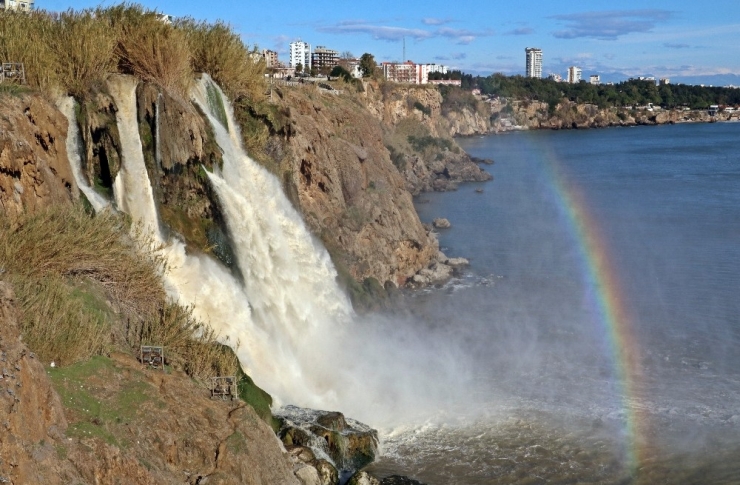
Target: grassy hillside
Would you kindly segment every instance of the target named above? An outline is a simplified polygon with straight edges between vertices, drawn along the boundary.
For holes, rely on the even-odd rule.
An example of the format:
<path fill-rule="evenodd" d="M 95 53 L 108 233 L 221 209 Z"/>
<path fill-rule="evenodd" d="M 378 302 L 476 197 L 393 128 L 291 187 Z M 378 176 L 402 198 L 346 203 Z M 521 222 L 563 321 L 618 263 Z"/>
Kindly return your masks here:
<path fill-rule="evenodd" d="M 242 375 L 240 393 L 251 402 L 264 419 L 270 422 L 270 397 L 241 372 L 236 356 L 231 349 L 218 343 L 212 330 L 194 318 L 190 310 L 168 301 L 162 285 L 161 273 L 167 269 L 156 255 L 128 236 L 130 228 L 127 219 L 108 211 L 93 217 L 80 206 L 66 205 L 12 219 L 0 213 L 0 270 L 3 279 L 13 284 L 21 310 L 21 328 L 24 342 L 46 363 L 53 361 L 59 366 L 88 365 L 98 357 L 119 353 L 136 356 L 141 345 L 161 345 L 165 347 L 166 363 L 169 369 L 180 370 L 205 386 L 211 376 Z"/>

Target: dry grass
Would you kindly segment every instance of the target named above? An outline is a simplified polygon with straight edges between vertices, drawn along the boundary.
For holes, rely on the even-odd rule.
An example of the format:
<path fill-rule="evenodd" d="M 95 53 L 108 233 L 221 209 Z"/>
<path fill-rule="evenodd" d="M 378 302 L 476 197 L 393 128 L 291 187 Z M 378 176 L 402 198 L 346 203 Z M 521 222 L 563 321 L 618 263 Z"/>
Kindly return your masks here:
<path fill-rule="evenodd" d="M 50 47 L 53 41 L 54 33 L 54 22 L 51 16 L 42 11 L 23 12 L 0 9 L 0 62 L 20 62 L 25 64 L 27 84 L 49 92 L 57 85 L 56 74 L 56 58 Z"/>
<path fill-rule="evenodd" d="M 234 102 L 245 98 L 253 102 L 257 102 L 265 98 L 266 83 L 264 77 L 265 68 L 264 61 L 257 55 L 256 50 L 250 51 L 238 35 L 229 26 L 220 22 L 210 24 L 187 19 L 178 22 L 177 26 L 185 33 L 192 56 L 192 68 L 195 73 L 208 72 Z"/>
<path fill-rule="evenodd" d="M 42 360 L 70 364 L 106 352 L 112 346 L 126 347 L 135 353 L 142 344 L 163 345 L 172 365 L 201 380 L 214 375 L 234 375 L 239 364 L 232 350 L 219 344 L 212 330 L 193 318 L 191 310 L 168 302 L 162 284 L 160 274 L 164 269 L 160 260 L 144 251 L 127 236 L 130 229 L 122 217 L 107 212 L 92 217 L 79 206 L 66 205 L 23 216 L 13 220 L 0 213 L 0 267 L 4 276 L 14 285 L 22 313 L 21 325 L 24 339 Z"/>
<path fill-rule="evenodd" d="M 111 54 L 117 43 L 117 36 L 115 31 L 105 22 L 98 19 L 93 11 L 87 10 L 79 12 L 69 10 L 58 15 L 54 24 L 54 40 L 50 47 L 55 56 L 57 77 L 61 85 L 70 94 L 80 97 L 93 85 L 101 82 L 107 74 L 115 70 L 116 65 L 115 60 Z"/>
<path fill-rule="evenodd" d="M 212 376 L 225 375 L 235 375 L 239 364 L 235 355 L 229 348 L 218 344 L 214 331 L 194 318 L 191 310 L 172 303 L 165 303 L 159 309 L 157 318 L 128 322 L 126 338 L 132 348 L 138 348 L 142 345 L 150 345 L 165 346 L 165 358 L 169 364 L 182 369 L 190 376 L 203 381 Z"/>
<path fill-rule="evenodd" d="M 108 349 L 110 330 L 110 321 L 105 313 L 89 307 L 90 301 L 74 290 L 65 279 L 58 276 L 49 276 L 38 280 L 19 277 L 11 278 L 18 300 L 22 303 L 23 317 L 21 321 L 21 329 L 25 343 L 45 361 L 54 361 L 60 365 L 69 365 L 101 353 Z"/>
<path fill-rule="evenodd" d="M 145 10 L 141 6 L 124 4 L 118 6 L 96 10 L 96 17 L 110 24 L 110 28 L 117 33 L 118 39 L 114 52 L 118 65 L 118 71 L 125 74 L 132 74 L 146 81 L 154 82 L 164 88 L 182 95 L 186 94 L 192 78 L 192 72 L 190 66 L 190 52 L 184 32 L 160 20 L 156 12 Z"/>
<path fill-rule="evenodd" d="M 219 22 L 214 24 L 186 19 L 171 25 L 161 21 L 158 13 L 134 4 L 122 4 L 117 6 L 78 11 L 69 10 L 60 14 L 37 10 L 30 13 L 0 10 L 0 61 L 25 63 L 27 84 L 53 96 L 60 90 L 80 97 L 109 73 L 116 72 L 133 75 L 181 95 L 186 95 L 195 72 L 208 72 L 224 89 L 233 100 L 246 99 L 256 103 L 265 97 L 264 62 L 242 42 L 239 36 L 227 25 Z"/>

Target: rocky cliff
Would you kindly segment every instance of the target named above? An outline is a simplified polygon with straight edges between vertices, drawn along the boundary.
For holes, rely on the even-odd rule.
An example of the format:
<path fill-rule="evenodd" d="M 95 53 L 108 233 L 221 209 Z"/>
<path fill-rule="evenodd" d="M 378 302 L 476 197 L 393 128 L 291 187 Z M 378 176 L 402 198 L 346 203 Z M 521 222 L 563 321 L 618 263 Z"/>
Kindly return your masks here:
<path fill-rule="evenodd" d="M 498 98 L 484 99 L 479 97 L 477 102 L 457 107 L 453 110 L 442 111 L 448 124 L 450 134 L 464 136 L 494 133 L 526 129 L 578 129 L 620 126 L 654 125 L 690 122 L 705 122 L 726 121 L 737 119 L 736 115 L 723 112 L 712 115 L 707 110 L 665 110 L 657 108 L 603 108 L 590 104 L 581 104 L 563 99 L 553 110 L 546 102 Z"/>
<path fill-rule="evenodd" d="M 0 119 L 0 210 L 7 214 L 15 215 L 25 210 L 36 210 L 55 203 L 68 203 L 79 198 L 77 187 L 68 162 L 65 145 L 67 122 L 64 116 L 50 103 L 40 96 L 25 94 L 11 95 L 0 95 L 0 111 L 3 115 Z"/>

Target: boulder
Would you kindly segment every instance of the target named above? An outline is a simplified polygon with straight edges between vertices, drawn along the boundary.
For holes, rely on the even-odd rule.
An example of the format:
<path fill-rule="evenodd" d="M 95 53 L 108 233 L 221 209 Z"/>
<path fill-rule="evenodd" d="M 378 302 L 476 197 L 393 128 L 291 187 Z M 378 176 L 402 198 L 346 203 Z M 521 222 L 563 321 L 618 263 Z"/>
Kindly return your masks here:
<path fill-rule="evenodd" d="M 346 485 L 380 485 L 380 481 L 370 475 L 364 471 L 359 471 L 352 476 Z"/>
<path fill-rule="evenodd" d="M 275 413 L 283 420 L 278 435 L 293 455 L 307 463 L 309 456 L 302 448 L 310 448 L 317 460 L 309 461 L 313 466 L 318 468 L 323 480 L 331 480 L 337 470 L 351 473 L 374 461 L 378 451 L 378 440 L 377 431 L 359 422 L 345 417 L 340 413 L 314 410 L 288 406 Z M 334 472 L 328 467 L 335 466 Z"/>
<path fill-rule="evenodd" d="M 433 221 L 433 225 L 435 228 L 442 229 L 450 228 L 451 224 L 448 219 L 444 218 L 435 218 Z"/>
<path fill-rule="evenodd" d="M 300 481 L 302 485 L 322 485 L 319 476 L 317 469 L 312 466 L 308 465 L 304 465 L 295 471 L 295 475 Z"/>

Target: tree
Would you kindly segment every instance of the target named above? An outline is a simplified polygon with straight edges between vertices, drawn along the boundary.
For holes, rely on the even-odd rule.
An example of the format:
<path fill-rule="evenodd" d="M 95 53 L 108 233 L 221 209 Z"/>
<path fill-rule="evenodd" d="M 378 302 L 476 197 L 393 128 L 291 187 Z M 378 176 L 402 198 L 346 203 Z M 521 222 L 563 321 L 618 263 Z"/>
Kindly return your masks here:
<path fill-rule="evenodd" d="M 303 67 L 302 63 L 297 63 L 295 70 L 296 74 L 301 73 L 303 71 Z"/>
<path fill-rule="evenodd" d="M 373 75 L 375 71 L 377 65 L 373 55 L 368 53 L 364 53 L 360 58 L 359 67 L 363 74 L 363 77 L 368 77 Z"/>
<path fill-rule="evenodd" d="M 333 68 L 333 69 L 330 74 L 331 77 L 340 77 L 346 81 L 347 82 L 351 82 L 352 78 L 351 74 L 350 74 L 346 69 L 339 65 L 338 65 Z"/>

